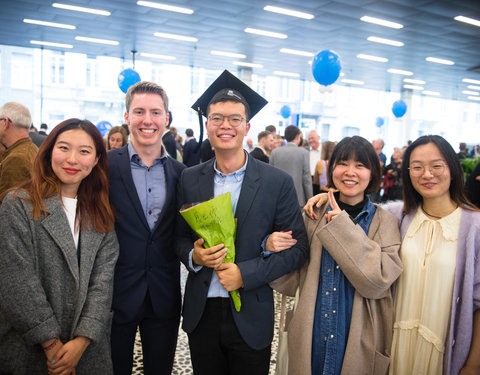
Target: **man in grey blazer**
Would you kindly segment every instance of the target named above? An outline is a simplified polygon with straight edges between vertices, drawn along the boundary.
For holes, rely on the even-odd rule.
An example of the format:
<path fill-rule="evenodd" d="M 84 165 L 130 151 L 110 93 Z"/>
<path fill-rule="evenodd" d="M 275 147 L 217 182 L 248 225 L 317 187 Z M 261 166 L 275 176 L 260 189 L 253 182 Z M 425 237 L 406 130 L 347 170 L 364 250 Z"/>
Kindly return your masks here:
<path fill-rule="evenodd" d="M 288 143 L 285 146 L 274 149 L 271 154 L 269 163 L 274 166 L 281 169 L 289 174 L 293 179 L 298 198 L 298 202 L 301 207 L 305 205 L 307 200 L 313 196 L 312 187 L 312 181 L 310 173 L 309 154 L 306 149 L 299 147 L 302 141 L 302 135 L 300 130 L 297 126 L 290 125 L 285 130 L 285 138 Z"/>

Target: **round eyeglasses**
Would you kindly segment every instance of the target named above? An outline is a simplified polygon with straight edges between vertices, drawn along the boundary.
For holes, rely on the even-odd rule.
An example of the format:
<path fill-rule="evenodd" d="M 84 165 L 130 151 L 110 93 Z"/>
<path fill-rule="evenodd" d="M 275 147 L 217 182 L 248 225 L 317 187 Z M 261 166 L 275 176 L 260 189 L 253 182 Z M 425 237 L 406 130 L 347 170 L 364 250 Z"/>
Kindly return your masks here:
<path fill-rule="evenodd" d="M 417 177 L 421 176 L 425 173 L 425 169 L 428 168 L 429 172 L 434 176 L 439 176 L 443 174 L 448 167 L 446 164 L 442 163 L 435 163 L 435 164 L 425 167 L 424 165 L 420 164 L 413 164 L 408 168 L 412 176 Z"/>

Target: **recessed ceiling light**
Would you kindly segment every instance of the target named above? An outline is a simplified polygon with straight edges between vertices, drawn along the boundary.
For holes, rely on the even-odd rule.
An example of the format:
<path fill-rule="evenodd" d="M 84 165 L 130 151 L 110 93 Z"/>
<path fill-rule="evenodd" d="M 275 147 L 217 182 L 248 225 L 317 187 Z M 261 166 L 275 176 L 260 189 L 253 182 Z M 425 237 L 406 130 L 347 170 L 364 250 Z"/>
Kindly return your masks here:
<path fill-rule="evenodd" d="M 281 39 L 286 39 L 288 36 L 285 34 L 267 31 L 265 30 L 250 28 L 246 28 L 244 31 L 248 33 L 264 36 Z"/>
<path fill-rule="evenodd" d="M 424 87 L 420 86 L 406 84 L 402 86 L 405 87 L 403 88 L 414 90 L 424 90 Z"/>
<path fill-rule="evenodd" d="M 426 82 L 422 80 L 413 79 L 409 78 L 405 78 L 403 81 L 407 83 L 422 85 L 424 85 Z"/>
<path fill-rule="evenodd" d="M 462 93 L 466 95 L 473 95 L 477 96 L 480 95 L 480 93 L 476 91 L 463 90 Z"/>
<path fill-rule="evenodd" d="M 382 62 L 388 62 L 389 60 L 387 58 L 370 55 L 363 54 L 359 54 L 358 53 L 357 58 L 371 61 Z"/>
<path fill-rule="evenodd" d="M 87 8 L 83 7 L 75 6 L 59 3 L 54 3 L 53 2 L 52 7 L 58 8 L 75 11 L 94 14 L 99 15 L 105 16 L 109 16 L 112 14 L 108 11 L 107 11 L 96 9 Z"/>
<path fill-rule="evenodd" d="M 405 75 L 409 76 L 413 75 L 413 72 L 397 69 L 396 69 L 391 68 L 386 71 L 393 74 L 395 74 Z"/>
<path fill-rule="evenodd" d="M 348 84 L 352 84 L 363 85 L 364 83 L 364 81 L 348 79 L 342 79 L 341 82 Z"/>
<path fill-rule="evenodd" d="M 478 20 L 471 18 L 463 16 L 459 15 L 461 16 L 458 16 L 454 17 L 455 20 L 466 23 L 476 26 L 480 27 L 480 20 Z"/>
<path fill-rule="evenodd" d="M 425 90 L 421 92 L 423 93 L 423 94 L 435 96 L 439 96 L 441 94 L 438 92 L 433 91 Z"/>
<path fill-rule="evenodd" d="M 435 57 L 428 57 L 424 60 L 431 62 L 446 65 L 454 65 L 454 62 L 449 60 L 437 58 Z"/>
<path fill-rule="evenodd" d="M 210 53 L 213 55 L 223 56 L 227 57 L 240 58 L 246 58 L 247 56 L 243 54 L 237 53 L 221 51 L 213 50 Z"/>
<path fill-rule="evenodd" d="M 310 52 L 304 51 L 291 49 L 285 48 L 281 48 L 280 51 L 281 52 L 283 53 L 297 55 L 309 57 L 313 57 L 314 55 L 315 54 Z"/>
<path fill-rule="evenodd" d="M 312 14 L 296 11 L 278 7 L 268 5 L 264 7 L 264 11 L 268 11 L 285 15 L 306 19 L 313 19 L 314 17 Z"/>
<path fill-rule="evenodd" d="M 146 57 L 159 59 L 170 60 L 176 60 L 176 57 L 172 56 L 156 54 L 148 53 L 142 53 L 144 52 L 140 53 L 141 56 Z"/>
<path fill-rule="evenodd" d="M 476 90 L 480 90 L 480 86 L 468 85 L 467 88 L 469 89 Z"/>
<path fill-rule="evenodd" d="M 480 97 L 472 96 L 468 96 L 467 98 L 471 100 L 480 101 Z"/>
<path fill-rule="evenodd" d="M 155 32 L 154 35 L 155 36 L 157 37 L 170 39 L 183 41 L 192 42 L 197 42 L 198 40 L 197 38 L 186 36 L 174 34 L 158 32 Z"/>
<path fill-rule="evenodd" d="M 57 23 L 44 21 L 29 19 L 24 19 L 23 22 L 26 23 L 39 25 L 44 26 L 59 28 L 68 29 L 72 30 L 76 29 L 76 27 L 72 25 Z"/>
<path fill-rule="evenodd" d="M 168 11 L 185 14 L 193 14 L 194 12 L 193 10 L 186 8 L 185 8 L 159 3 L 147 1 L 137 1 L 137 5 L 142 6 L 149 7 L 162 10 Z"/>
<path fill-rule="evenodd" d="M 263 65 L 259 64 L 244 62 L 236 61 L 232 63 L 234 64 L 234 65 L 247 67 L 258 68 L 263 68 Z"/>
<path fill-rule="evenodd" d="M 73 45 L 67 44 L 57 43 L 51 42 L 39 41 L 31 40 L 30 43 L 35 45 L 39 45 L 53 47 L 65 48 L 69 49 L 73 48 Z"/>
<path fill-rule="evenodd" d="M 87 42 L 102 44 L 111 45 L 119 45 L 119 42 L 117 41 L 103 39 L 87 37 L 77 36 L 76 35 L 75 40 Z"/>
<path fill-rule="evenodd" d="M 275 71 L 274 70 L 273 74 L 283 76 L 289 77 L 293 77 L 297 78 L 300 77 L 300 74 L 291 72 Z"/>
<path fill-rule="evenodd" d="M 359 19 L 362 21 L 379 25 L 387 27 L 396 29 L 400 29 L 404 26 L 401 24 L 382 19 L 368 16 L 364 16 Z"/>
<path fill-rule="evenodd" d="M 404 43 L 402 42 L 397 41 L 374 36 L 370 36 L 366 39 L 369 41 L 377 43 L 389 45 L 393 46 L 400 47 L 404 46 Z"/>
<path fill-rule="evenodd" d="M 476 80 L 467 78 L 462 79 L 462 81 L 466 83 L 479 84 L 480 86 L 480 80 Z"/>

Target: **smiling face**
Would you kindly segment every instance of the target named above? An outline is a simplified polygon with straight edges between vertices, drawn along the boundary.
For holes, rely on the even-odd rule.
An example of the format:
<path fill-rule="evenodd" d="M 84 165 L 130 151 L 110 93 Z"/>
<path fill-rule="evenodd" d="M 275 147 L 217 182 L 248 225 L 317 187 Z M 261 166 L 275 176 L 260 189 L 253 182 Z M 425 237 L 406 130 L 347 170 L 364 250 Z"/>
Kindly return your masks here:
<path fill-rule="evenodd" d="M 422 197 L 424 201 L 430 199 L 450 200 L 450 195 L 449 191 L 451 178 L 450 170 L 446 161 L 439 149 L 434 143 L 428 143 L 417 147 L 411 153 L 409 162 L 410 170 L 412 170 L 412 166 L 423 166 L 424 170 L 423 174 L 419 176 L 413 176 L 410 171 L 410 178 L 414 188 Z M 444 166 L 442 175 L 434 176 L 430 170 L 434 166 Z"/>
<path fill-rule="evenodd" d="M 243 141 L 250 128 L 250 124 L 245 119 L 246 118 L 245 107 L 242 103 L 231 101 L 212 103 L 209 107 L 208 115 L 211 116 L 217 114 L 224 116 L 237 115 L 245 118 L 239 126 L 234 127 L 230 125 L 227 117 L 224 117 L 224 121 L 218 126 L 211 124 L 211 120 L 206 122 L 206 127 L 209 140 L 212 146 L 215 150 L 220 152 L 227 151 L 243 151 Z"/>
<path fill-rule="evenodd" d="M 333 170 L 332 177 L 334 185 L 340 192 L 340 201 L 347 204 L 352 205 L 357 204 L 364 200 L 365 191 L 369 184 L 371 179 L 371 171 L 362 163 L 353 159 L 342 160 L 337 163 Z"/>
<path fill-rule="evenodd" d="M 98 159 L 94 142 L 90 135 L 81 129 L 67 130 L 59 135 L 52 150 L 51 161 L 52 170 L 61 182 L 61 194 L 66 197 L 75 198 L 80 184 L 84 178 L 88 176 L 97 163 Z"/>
<path fill-rule="evenodd" d="M 123 137 L 121 133 L 119 132 L 118 132 L 110 135 L 109 140 L 109 147 L 111 150 L 119 148 L 123 146 Z"/>
<path fill-rule="evenodd" d="M 137 152 L 144 150 L 156 149 L 160 150 L 161 146 L 162 136 L 168 123 L 169 114 L 165 109 L 163 100 L 160 95 L 153 93 L 136 93 L 133 96 L 129 111 L 125 113 L 125 120 L 129 127 L 131 140 L 133 145 Z"/>

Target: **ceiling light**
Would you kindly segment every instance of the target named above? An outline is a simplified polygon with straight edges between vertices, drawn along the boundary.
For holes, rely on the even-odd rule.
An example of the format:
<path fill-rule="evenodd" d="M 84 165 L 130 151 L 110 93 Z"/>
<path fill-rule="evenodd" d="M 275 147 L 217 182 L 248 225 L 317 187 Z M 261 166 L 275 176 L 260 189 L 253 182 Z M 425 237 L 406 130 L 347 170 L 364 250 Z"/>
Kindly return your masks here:
<path fill-rule="evenodd" d="M 469 89 L 476 90 L 480 90 L 480 86 L 468 85 L 467 88 Z"/>
<path fill-rule="evenodd" d="M 446 65 L 454 65 L 454 62 L 449 60 L 432 57 L 428 57 L 424 60 L 431 62 Z"/>
<path fill-rule="evenodd" d="M 466 95 L 473 95 L 477 96 L 480 95 L 480 93 L 476 91 L 471 91 L 465 90 L 461 92 Z"/>
<path fill-rule="evenodd" d="M 406 77 L 403 81 L 407 83 L 423 85 L 426 83 L 425 81 L 421 80 L 407 78 Z"/>
<path fill-rule="evenodd" d="M 97 9 L 94 9 L 70 5 L 58 3 L 53 3 L 52 6 L 56 8 L 58 8 L 75 11 L 94 14 L 99 15 L 105 16 L 109 16 L 112 14 L 108 11 L 101 10 Z"/>
<path fill-rule="evenodd" d="M 420 86 L 406 84 L 402 86 L 405 87 L 403 88 L 414 90 L 424 90 L 424 87 Z"/>
<path fill-rule="evenodd" d="M 282 8 L 268 5 L 264 7 L 264 11 L 268 11 L 285 15 L 306 19 L 313 19 L 314 17 L 312 14 L 296 11 Z"/>
<path fill-rule="evenodd" d="M 364 81 L 355 80 L 349 79 L 342 79 L 341 82 L 348 84 L 354 84 L 363 85 L 364 83 Z"/>
<path fill-rule="evenodd" d="M 454 17 L 455 20 L 466 23 L 476 26 L 480 27 L 480 20 L 477 20 L 472 18 L 461 16 L 458 16 Z"/>
<path fill-rule="evenodd" d="M 149 7 L 162 10 L 180 13 L 185 14 L 193 14 L 194 12 L 193 10 L 186 8 L 178 7 L 160 3 L 145 1 L 137 1 L 137 5 L 142 6 Z"/>
<path fill-rule="evenodd" d="M 286 39 L 288 36 L 285 34 L 273 32 L 257 29 L 250 28 L 246 28 L 244 31 L 248 33 L 264 36 L 281 39 Z"/>
<path fill-rule="evenodd" d="M 60 28 L 73 30 L 77 28 L 76 27 L 72 25 L 57 23 L 50 22 L 37 20 L 29 19 L 24 19 L 23 22 L 26 23 L 39 25 L 44 26 Z"/>
<path fill-rule="evenodd" d="M 423 94 L 435 96 L 439 96 L 441 94 L 438 92 L 433 91 L 425 90 L 421 92 L 423 93 Z"/>
<path fill-rule="evenodd" d="M 404 43 L 402 42 L 397 41 L 374 36 L 370 36 L 366 39 L 369 41 L 383 44 L 400 47 L 404 46 Z"/>
<path fill-rule="evenodd" d="M 89 42 L 94 43 L 110 45 L 119 45 L 119 42 L 117 41 L 103 39 L 87 37 L 77 36 L 74 38 L 79 41 Z"/>
<path fill-rule="evenodd" d="M 413 72 L 391 68 L 386 71 L 393 74 L 395 74 L 405 75 L 409 76 L 413 75 Z"/>
<path fill-rule="evenodd" d="M 462 81 L 466 83 L 479 84 L 480 86 L 480 80 L 476 80 L 467 78 L 462 79 Z"/>
<path fill-rule="evenodd" d="M 220 51 L 212 50 L 210 53 L 213 55 L 223 56 L 227 57 L 240 58 L 246 58 L 247 56 L 243 54 L 237 53 Z"/>
<path fill-rule="evenodd" d="M 300 74 L 296 73 L 288 72 L 278 71 L 274 71 L 273 74 L 283 76 L 289 77 L 293 77 L 297 78 L 300 77 Z"/>
<path fill-rule="evenodd" d="M 382 19 L 372 17 L 368 16 L 364 16 L 359 19 L 362 21 L 367 22 L 379 25 L 396 29 L 400 29 L 404 26 L 401 24 Z"/>
<path fill-rule="evenodd" d="M 467 98 L 471 100 L 473 100 L 480 101 L 480 97 L 472 96 L 468 96 Z"/>
<path fill-rule="evenodd" d="M 280 51 L 281 52 L 283 53 L 297 55 L 309 57 L 313 57 L 314 55 L 315 54 L 310 52 L 304 51 L 291 49 L 285 48 L 281 48 Z"/>
<path fill-rule="evenodd" d="M 263 68 L 263 65 L 259 64 L 244 62 L 236 61 L 232 64 L 239 66 L 255 68 Z"/>
<path fill-rule="evenodd" d="M 140 53 L 141 56 L 146 57 L 159 59 L 170 60 L 176 60 L 176 57 L 172 56 L 156 54 L 148 53 L 142 53 L 144 52 Z"/>
<path fill-rule="evenodd" d="M 379 62 L 388 62 L 389 60 L 387 58 L 370 55 L 360 54 L 359 55 L 358 53 L 357 58 L 362 59 Z"/>
<path fill-rule="evenodd" d="M 155 31 L 154 36 L 162 38 L 172 39 L 177 40 L 191 42 L 197 42 L 198 40 L 197 38 L 180 35 L 174 34 L 164 33 L 160 32 L 156 32 Z"/>
<path fill-rule="evenodd" d="M 58 43 L 39 41 L 31 40 L 30 43 L 35 45 L 39 45 L 53 47 L 65 48 L 69 49 L 73 48 L 73 45 L 67 44 Z"/>

